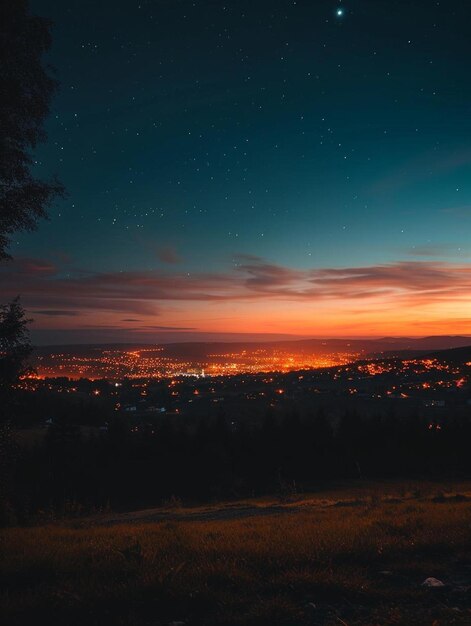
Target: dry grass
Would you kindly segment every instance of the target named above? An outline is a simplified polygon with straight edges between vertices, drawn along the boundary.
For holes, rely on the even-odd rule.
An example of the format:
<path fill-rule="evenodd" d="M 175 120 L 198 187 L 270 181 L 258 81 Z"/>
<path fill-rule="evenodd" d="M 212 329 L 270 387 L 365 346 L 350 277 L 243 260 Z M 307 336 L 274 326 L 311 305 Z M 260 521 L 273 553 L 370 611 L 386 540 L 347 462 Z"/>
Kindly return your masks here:
<path fill-rule="evenodd" d="M 419 496 L 402 501 L 396 497 L 383 502 L 377 490 L 371 490 L 351 506 L 331 506 L 229 520 L 168 521 L 79 528 L 61 524 L 2 532 L 3 554 L 1 569 L 4 624 L 124 625 L 145 626 L 177 623 L 205 625 L 345 624 L 351 625 L 386 624 L 471 624 L 471 503 L 440 497 L 434 501 Z M 448 584 L 443 589 L 427 589 L 421 586 L 423 579 L 433 575 Z"/>

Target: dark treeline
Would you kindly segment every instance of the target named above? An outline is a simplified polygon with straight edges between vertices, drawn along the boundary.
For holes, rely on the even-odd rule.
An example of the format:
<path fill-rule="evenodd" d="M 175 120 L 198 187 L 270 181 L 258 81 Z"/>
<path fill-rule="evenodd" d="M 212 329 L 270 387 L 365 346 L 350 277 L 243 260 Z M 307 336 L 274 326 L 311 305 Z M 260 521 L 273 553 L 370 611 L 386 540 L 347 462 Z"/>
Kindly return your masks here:
<path fill-rule="evenodd" d="M 108 506 L 115 510 L 156 505 L 172 500 L 190 502 L 273 493 L 285 494 L 312 489 L 330 479 L 423 478 L 464 477 L 471 471 L 471 458 L 468 450 L 471 433 L 471 419 L 451 417 L 443 424 L 431 424 L 420 418 L 402 418 L 394 417 L 362 420 L 356 413 L 348 413 L 334 426 L 321 412 L 301 419 L 296 413 L 282 417 L 267 416 L 258 428 L 240 426 L 235 429 L 222 417 L 212 420 L 202 420 L 191 430 L 175 425 L 170 418 L 144 432 L 135 433 L 123 420 L 116 417 L 105 434 L 84 436 L 78 427 L 65 417 L 49 427 L 42 444 L 18 451 L 10 511 L 16 522 L 23 522 L 43 511 L 70 512 L 72 505 L 86 511 Z"/>

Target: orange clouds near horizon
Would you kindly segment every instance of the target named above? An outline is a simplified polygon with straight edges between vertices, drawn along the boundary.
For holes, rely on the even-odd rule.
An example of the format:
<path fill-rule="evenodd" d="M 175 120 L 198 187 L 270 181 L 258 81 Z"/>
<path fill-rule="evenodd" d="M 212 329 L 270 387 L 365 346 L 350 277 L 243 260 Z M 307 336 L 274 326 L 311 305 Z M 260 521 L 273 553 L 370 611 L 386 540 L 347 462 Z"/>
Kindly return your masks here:
<path fill-rule="evenodd" d="M 235 267 L 224 272 L 189 273 L 167 270 L 103 272 L 63 269 L 47 261 L 35 259 L 18 259 L 0 272 L 0 288 L 5 299 L 20 294 L 36 329 L 79 330 L 85 334 L 92 329 L 115 330 L 134 337 L 154 332 L 215 333 L 264 333 L 327 337 L 356 337 L 394 335 L 471 334 L 471 265 L 431 261 L 411 261 L 367 266 L 300 269 L 273 264 L 255 256 L 239 255 Z"/>

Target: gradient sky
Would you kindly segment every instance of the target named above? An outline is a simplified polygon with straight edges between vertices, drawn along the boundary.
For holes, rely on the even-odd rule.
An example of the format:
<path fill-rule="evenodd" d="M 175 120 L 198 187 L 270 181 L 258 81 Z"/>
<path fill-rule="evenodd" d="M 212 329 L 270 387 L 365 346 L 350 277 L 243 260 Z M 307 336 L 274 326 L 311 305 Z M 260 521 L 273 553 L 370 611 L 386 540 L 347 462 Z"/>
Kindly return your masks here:
<path fill-rule="evenodd" d="M 33 0 L 33 11 L 54 20 L 52 62 L 61 83 L 47 127 L 49 139 L 37 152 L 39 173 L 59 175 L 69 196 L 55 205 L 37 232 L 16 237 L 11 251 L 16 260 L 0 268 L 0 290 L 10 296 L 20 292 L 34 321 L 33 338 L 38 342 L 163 340 L 233 333 L 316 336 L 471 334 L 471 83 L 469 74 L 471 6 L 470 1 L 392 0 L 232 0 L 69 1 Z"/>

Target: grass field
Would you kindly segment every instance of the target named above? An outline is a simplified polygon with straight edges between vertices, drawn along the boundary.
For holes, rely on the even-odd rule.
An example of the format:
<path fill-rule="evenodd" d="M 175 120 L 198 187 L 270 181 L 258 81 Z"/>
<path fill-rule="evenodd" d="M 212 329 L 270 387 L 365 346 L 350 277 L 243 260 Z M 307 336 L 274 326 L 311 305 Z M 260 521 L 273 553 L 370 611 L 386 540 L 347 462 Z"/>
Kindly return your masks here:
<path fill-rule="evenodd" d="M 103 516 L 94 520 L 64 522 L 29 528 L 15 528 L 2 531 L 1 600 L 4 625 L 35 624 L 144 626 L 223 625 L 354 625 L 393 624 L 410 625 L 471 624 L 471 483 L 450 486 L 389 484 L 358 486 L 327 491 L 286 503 L 263 500 L 196 509 L 173 509 L 158 513 L 164 517 L 155 522 L 156 511 L 134 516 Z M 421 585 L 427 577 L 437 577 L 445 586 L 430 589 Z"/>

